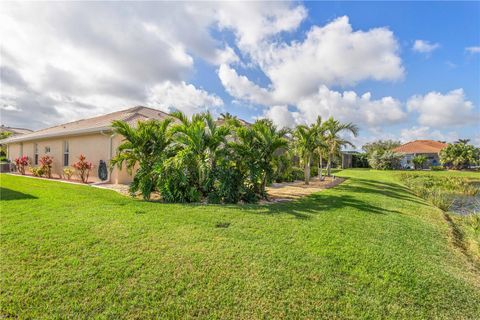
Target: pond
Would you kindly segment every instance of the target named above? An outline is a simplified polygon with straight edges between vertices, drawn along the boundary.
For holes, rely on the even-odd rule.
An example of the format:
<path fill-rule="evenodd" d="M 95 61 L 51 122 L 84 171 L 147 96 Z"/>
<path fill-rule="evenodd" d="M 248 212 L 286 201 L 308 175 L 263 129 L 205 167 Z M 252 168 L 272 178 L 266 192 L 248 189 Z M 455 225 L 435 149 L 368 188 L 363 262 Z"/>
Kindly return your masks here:
<path fill-rule="evenodd" d="M 459 195 L 455 197 L 450 207 L 449 211 L 461 215 L 480 214 L 480 194 L 473 196 Z"/>

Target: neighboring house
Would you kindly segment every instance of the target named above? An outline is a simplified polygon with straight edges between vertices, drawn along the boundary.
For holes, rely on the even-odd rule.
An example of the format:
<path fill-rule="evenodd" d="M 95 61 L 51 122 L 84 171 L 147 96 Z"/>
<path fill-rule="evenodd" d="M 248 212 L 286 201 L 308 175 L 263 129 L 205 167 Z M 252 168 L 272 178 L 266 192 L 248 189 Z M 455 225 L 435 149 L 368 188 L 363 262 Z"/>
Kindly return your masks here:
<path fill-rule="evenodd" d="M 412 161 L 413 158 L 418 155 L 422 155 L 426 157 L 427 161 L 426 165 L 427 167 L 440 165 L 439 156 L 440 151 L 444 148 L 447 147 L 447 143 L 442 142 L 438 141 L 428 140 L 414 140 L 416 141 L 409 142 L 398 147 L 393 149 L 394 152 L 399 153 L 405 155 L 401 160 L 401 166 L 404 168 L 409 168 L 414 169 L 414 165 Z"/>
<path fill-rule="evenodd" d="M 14 163 L 15 158 L 25 155 L 29 157 L 32 166 L 39 165 L 38 160 L 44 155 L 50 155 L 54 158 L 52 173 L 57 176 L 62 175 L 63 168 L 71 166 L 82 153 L 95 166 L 90 175 L 92 181 L 101 181 L 98 177 L 98 170 L 101 159 L 109 165 L 110 160 L 114 155 L 123 138 L 112 131 L 111 125 L 113 120 L 122 120 L 134 126 L 139 121 L 151 119 L 164 119 L 170 115 L 158 110 L 141 106 L 87 119 L 80 120 L 8 138 L 0 141 L 7 146 L 7 158 Z M 132 178 L 123 166 L 122 171 L 115 167 L 106 180 L 115 183 L 130 183 Z"/>
<path fill-rule="evenodd" d="M 359 152 L 355 151 L 342 151 L 341 154 L 342 165 L 342 169 L 351 168 L 353 167 L 353 156 L 357 154 L 359 154 Z"/>
<path fill-rule="evenodd" d="M 0 133 L 5 132 L 9 132 L 13 135 L 10 136 L 22 135 L 23 134 L 31 133 L 32 131 L 32 130 L 24 128 L 6 127 L 8 126 L 2 125 L 1 125 L 0 129 Z"/>

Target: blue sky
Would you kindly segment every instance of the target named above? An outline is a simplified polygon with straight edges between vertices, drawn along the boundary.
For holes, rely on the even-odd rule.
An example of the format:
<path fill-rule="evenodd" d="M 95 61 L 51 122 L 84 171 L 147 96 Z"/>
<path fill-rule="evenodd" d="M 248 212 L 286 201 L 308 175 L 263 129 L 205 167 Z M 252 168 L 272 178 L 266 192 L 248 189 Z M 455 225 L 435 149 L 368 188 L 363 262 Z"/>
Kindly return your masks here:
<path fill-rule="evenodd" d="M 469 138 L 480 145 L 480 2 L 363 2 L 163 3 L 118 3 L 56 3 L 47 7 L 40 4 L 10 4 L 0 12 L 1 62 L 2 87 L 0 97 L 2 124 L 38 128 L 121 109 L 134 104 L 142 104 L 169 111 L 177 109 L 190 113 L 208 110 L 216 114 L 227 111 L 250 121 L 260 117 L 269 117 L 281 127 L 312 122 L 317 115 L 358 123 L 362 135 L 354 141 L 358 147 L 373 139 L 429 139 L 453 141 L 459 138 Z M 25 120 L 27 114 L 34 115 L 34 120 Z"/>

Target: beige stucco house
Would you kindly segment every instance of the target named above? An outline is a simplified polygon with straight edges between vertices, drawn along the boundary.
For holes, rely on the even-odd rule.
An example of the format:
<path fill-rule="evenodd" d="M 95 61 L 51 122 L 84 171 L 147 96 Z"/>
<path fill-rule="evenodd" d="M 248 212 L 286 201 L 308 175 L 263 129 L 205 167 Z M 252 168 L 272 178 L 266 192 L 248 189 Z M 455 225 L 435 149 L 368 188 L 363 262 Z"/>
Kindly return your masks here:
<path fill-rule="evenodd" d="M 414 169 L 415 167 L 413 162 L 413 158 L 418 155 L 426 156 L 427 160 L 426 167 L 436 166 L 440 165 L 440 161 L 439 157 L 440 151 L 444 148 L 448 146 L 448 144 L 444 142 L 439 141 L 427 140 L 416 140 L 404 144 L 400 146 L 393 149 L 394 152 L 404 155 L 401 159 L 401 167 L 407 169 Z"/>
<path fill-rule="evenodd" d="M 91 173 L 90 181 L 101 181 L 98 177 L 98 169 L 101 159 L 108 164 L 110 160 L 114 155 L 123 137 L 113 132 L 111 126 L 113 120 L 122 120 L 134 125 L 139 121 L 151 119 L 162 119 L 170 115 L 158 110 L 141 106 L 129 109 L 91 118 L 76 121 L 4 139 L 1 143 L 7 145 L 7 158 L 12 162 L 17 158 L 23 155 L 28 156 L 32 166 L 38 165 L 38 159 L 44 155 L 50 155 L 54 159 L 52 171 L 54 176 L 61 176 L 64 168 L 72 165 L 82 153 L 95 166 Z M 114 168 L 108 176 L 107 180 L 111 183 L 130 183 L 133 177 L 128 174 L 125 168 L 121 170 Z"/>

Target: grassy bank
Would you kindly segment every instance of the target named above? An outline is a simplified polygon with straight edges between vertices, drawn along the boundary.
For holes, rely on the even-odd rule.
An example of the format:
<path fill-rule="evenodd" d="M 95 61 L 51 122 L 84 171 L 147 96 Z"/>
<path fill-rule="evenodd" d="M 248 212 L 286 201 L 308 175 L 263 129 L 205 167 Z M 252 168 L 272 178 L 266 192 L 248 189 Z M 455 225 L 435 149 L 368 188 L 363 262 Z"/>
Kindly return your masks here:
<path fill-rule="evenodd" d="M 337 174 L 349 179 L 341 185 L 295 202 L 265 206 L 175 205 L 144 202 L 123 197 L 111 191 L 56 182 L 1 175 L 1 315 L 22 318 L 164 318 L 366 318 L 476 318 L 480 312 L 480 271 L 451 241 L 451 230 L 441 211 L 415 196 L 398 182 L 396 173 L 364 170 L 346 170 Z"/>

